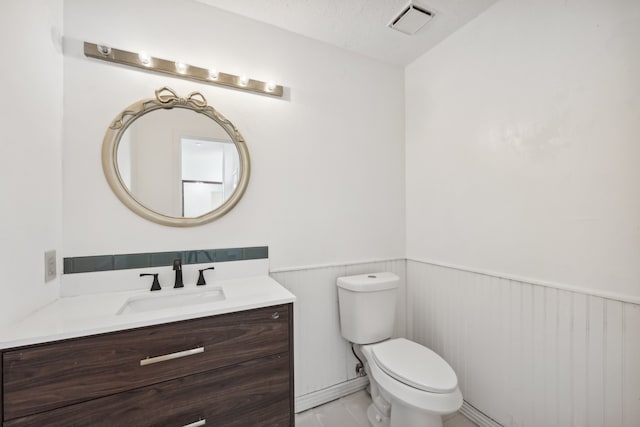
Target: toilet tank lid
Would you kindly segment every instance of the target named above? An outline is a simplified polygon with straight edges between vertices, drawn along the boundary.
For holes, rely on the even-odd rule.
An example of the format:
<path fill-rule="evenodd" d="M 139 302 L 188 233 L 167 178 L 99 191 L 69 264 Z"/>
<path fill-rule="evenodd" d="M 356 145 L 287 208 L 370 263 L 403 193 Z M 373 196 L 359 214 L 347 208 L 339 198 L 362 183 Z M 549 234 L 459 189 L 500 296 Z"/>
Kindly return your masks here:
<path fill-rule="evenodd" d="M 337 280 L 337 287 L 355 292 L 371 292 L 390 289 L 394 289 L 398 287 L 399 278 L 396 274 L 389 272 L 381 272 L 377 273 L 374 273 L 340 277 Z"/>

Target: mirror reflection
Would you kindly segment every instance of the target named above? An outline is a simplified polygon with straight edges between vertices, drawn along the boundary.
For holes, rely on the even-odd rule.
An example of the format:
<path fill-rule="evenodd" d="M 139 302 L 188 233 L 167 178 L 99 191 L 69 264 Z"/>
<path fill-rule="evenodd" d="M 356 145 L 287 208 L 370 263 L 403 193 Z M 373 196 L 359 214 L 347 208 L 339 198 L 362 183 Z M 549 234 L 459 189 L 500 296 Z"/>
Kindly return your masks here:
<path fill-rule="evenodd" d="M 223 127 L 208 117 L 188 109 L 175 108 L 155 110 L 141 116 L 131 123 L 121 136 L 117 149 L 117 166 L 121 181 L 129 192 L 139 203 L 160 214 L 172 217 L 194 218 L 215 210 L 231 197 L 238 187 L 241 163 L 237 147 Z"/>

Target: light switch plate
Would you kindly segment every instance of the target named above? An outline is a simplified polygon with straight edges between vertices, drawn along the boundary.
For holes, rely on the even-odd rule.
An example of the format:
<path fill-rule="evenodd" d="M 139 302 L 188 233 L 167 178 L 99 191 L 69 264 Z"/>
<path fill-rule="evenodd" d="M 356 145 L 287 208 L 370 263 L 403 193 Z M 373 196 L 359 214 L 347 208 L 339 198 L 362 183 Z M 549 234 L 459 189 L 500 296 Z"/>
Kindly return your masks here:
<path fill-rule="evenodd" d="M 55 250 L 45 251 L 45 282 L 51 281 L 55 279 L 57 275 L 57 265 L 56 252 Z"/>

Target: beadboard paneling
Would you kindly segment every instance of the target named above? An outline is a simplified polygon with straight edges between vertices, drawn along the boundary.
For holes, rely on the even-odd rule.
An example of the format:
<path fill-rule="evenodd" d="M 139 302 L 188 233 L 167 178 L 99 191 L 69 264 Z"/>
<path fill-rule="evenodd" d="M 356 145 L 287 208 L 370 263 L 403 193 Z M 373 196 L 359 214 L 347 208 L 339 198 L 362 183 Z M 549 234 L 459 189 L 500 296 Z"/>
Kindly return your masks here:
<path fill-rule="evenodd" d="M 355 366 L 357 362 L 351 353 L 349 343 L 342 338 L 340 331 L 336 278 L 343 276 L 385 271 L 395 272 L 401 278 L 396 316 L 396 336 L 404 336 L 406 320 L 405 311 L 406 303 L 405 288 L 405 260 L 396 260 L 280 271 L 269 273 L 273 278 L 293 293 L 297 299 L 294 307 L 295 394 L 298 397 L 334 386 L 356 377 Z"/>
<path fill-rule="evenodd" d="M 465 401 L 505 426 L 529 427 L 640 427 L 640 306 L 630 303 L 425 263 L 407 260 L 408 337 L 429 347 L 444 357 L 457 373 Z"/>

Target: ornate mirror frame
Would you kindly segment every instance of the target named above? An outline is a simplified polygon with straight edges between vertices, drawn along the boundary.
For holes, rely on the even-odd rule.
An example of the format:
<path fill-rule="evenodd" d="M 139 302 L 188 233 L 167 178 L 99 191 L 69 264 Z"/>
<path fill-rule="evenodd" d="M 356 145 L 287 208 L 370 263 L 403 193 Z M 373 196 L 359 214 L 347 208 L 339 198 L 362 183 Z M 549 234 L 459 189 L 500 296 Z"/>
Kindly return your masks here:
<path fill-rule="evenodd" d="M 102 144 L 102 165 L 105 176 L 112 190 L 124 205 L 140 216 L 159 224 L 178 227 L 194 226 L 204 224 L 219 218 L 231 210 L 239 201 L 244 194 L 250 178 L 250 159 L 247 147 L 244 139 L 236 127 L 220 113 L 210 106 L 202 94 L 198 92 L 192 92 L 185 98 L 181 98 L 171 88 L 164 87 L 155 91 L 155 99 L 144 99 L 129 106 L 116 117 L 107 130 Z M 240 177 L 236 188 L 230 197 L 214 210 L 197 217 L 179 217 L 169 216 L 155 211 L 144 205 L 136 199 L 126 186 L 120 174 L 117 162 L 117 150 L 123 134 L 134 121 L 146 114 L 156 110 L 174 108 L 185 108 L 204 115 L 213 120 L 225 130 L 235 145 L 238 152 L 240 164 Z"/>

